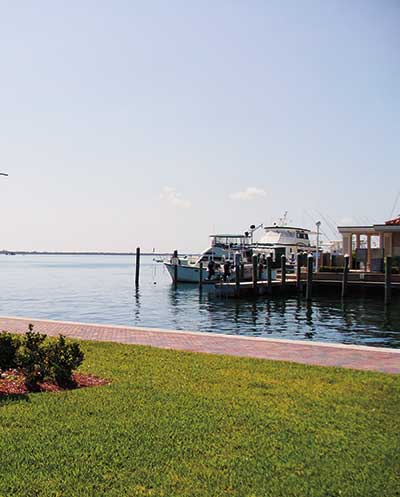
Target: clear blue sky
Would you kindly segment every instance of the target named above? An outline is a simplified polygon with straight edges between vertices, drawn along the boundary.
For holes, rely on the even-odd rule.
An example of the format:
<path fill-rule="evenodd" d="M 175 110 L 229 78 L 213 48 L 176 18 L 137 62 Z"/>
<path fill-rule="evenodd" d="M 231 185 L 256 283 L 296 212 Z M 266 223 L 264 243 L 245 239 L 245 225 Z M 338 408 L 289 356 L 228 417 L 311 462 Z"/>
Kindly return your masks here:
<path fill-rule="evenodd" d="M 0 62 L 1 66 L 0 119 L 0 170 L 10 173 L 9 178 L 0 178 L 0 249 L 77 250 L 133 250 L 138 244 L 145 249 L 202 250 L 211 231 L 243 231 L 250 223 L 271 223 L 288 209 L 291 222 L 310 227 L 322 215 L 331 222 L 381 222 L 389 218 L 400 183 L 400 4 L 398 0 L 266 1 L 103 1 L 99 0 L 19 2 L 0 1 Z"/>

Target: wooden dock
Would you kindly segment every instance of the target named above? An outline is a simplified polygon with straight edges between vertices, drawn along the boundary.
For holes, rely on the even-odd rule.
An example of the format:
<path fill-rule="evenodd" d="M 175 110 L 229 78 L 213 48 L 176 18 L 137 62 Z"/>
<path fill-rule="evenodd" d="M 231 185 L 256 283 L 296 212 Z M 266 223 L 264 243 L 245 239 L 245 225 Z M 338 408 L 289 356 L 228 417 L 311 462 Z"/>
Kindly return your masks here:
<path fill-rule="evenodd" d="M 285 279 L 274 279 L 269 282 L 265 280 L 257 280 L 256 284 L 252 281 L 230 282 L 226 283 L 220 282 L 214 285 L 216 294 L 220 296 L 237 298 L 262 296 L 292 295 L 297 293 L 303 295 L 307 294 L 307 273 L 302 273 L 299 281 L 295 275 L 286 275 Z M 379 275 L 371 273 L 349 272 L 348 276 L 345 282 L 346 289 L 343 296 L 350 295 L 360 290 L 373 290 L 377 293 L 381 293 L 383 299 L 386 286 L 383 273 Z M 316 296 L 323 291 L 339 297 L 342 295 L 344 286 L 342 273 L 314 273 L 312 280 L 312 288 L 309 297 Z M 390 290 L 395 293 L 400 292 L 400 275 L 393 275 L 390 285 Z"/>

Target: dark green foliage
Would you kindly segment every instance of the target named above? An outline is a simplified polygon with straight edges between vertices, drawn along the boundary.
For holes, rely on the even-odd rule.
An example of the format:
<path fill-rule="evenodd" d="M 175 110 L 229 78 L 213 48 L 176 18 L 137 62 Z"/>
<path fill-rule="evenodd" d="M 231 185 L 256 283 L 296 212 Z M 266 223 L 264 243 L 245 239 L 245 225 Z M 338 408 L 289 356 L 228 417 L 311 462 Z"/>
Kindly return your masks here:
<path fill-rule="evenodd" d="M 16 359 L 17 350 L 20 344 L 19 337 L 10 334 L 6 332 L 2 332 L 0 335 L 0 370 L 4 371 L 8 369 L 15 368 L 17 364 Z"/>
<path fill-rule="evenodd" d="M 38 384 L 47 380 L 55 381 L 59 385 L 64 387 L 73 385 L 72 372 L 82 364 L 84 355 L 80 348 L 79 344 L 75 342 L 68 343 L 64 336 L 60 335 L 57 341 L 51 341 L 47 340 L 47 336 L 33 331 L 33 325 L 29 325 L 29 330 L 21 340 L 14 339 L 17 345 L 14 362 L 23 372 L 25 376 L 25 384 L 29 390 L 34 391 L 38 389 Z"/>
<path fill-rule="evenodd" d="M 61 386 L 67 386 L 73 384 L 72 374 L 73 370 L 77 369 L 82 363 L 84 358 L 84 355 L 80 348 L 79 344 L 75 342 L 67 343 L 64 336 L 60 335 L 57 341 L 53 342 L 48 345 L 48 363 L 49 373 L 57 384 Z"/>
<path fill-rule="evenodd" d="M 25 377 L 25 384 L 29 390 L 36 390 L 38 387 L 38 383 L 44 381 L 49 371 L 48 364 L 48 348 L 46 342 L 46 335 L 38 333 L 33 331 L 33 326 L 29 324 L 29 330 L 23 338 L 17 356 L 18 365 L 24 373 Z"/>

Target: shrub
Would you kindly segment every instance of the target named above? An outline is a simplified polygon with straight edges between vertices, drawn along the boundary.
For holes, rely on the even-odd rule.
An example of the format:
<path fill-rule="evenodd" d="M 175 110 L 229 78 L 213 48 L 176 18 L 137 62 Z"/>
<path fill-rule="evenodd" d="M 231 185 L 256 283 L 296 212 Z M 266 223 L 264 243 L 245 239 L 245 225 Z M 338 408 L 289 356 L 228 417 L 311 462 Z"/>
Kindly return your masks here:
<path fill-rule="evenodd" d="M 17 361 L 18 365 L 22 370 L 25 376 L 25 384 L 28 390 L 38 390 L 38 383 L 44 381 L 48 373 L 48 357 L 47 346 L 45 343 L 46 335 L 38 333 L 33 331 L 33 325 L 29 325 L 29 330 L 23 338 L 22 342 L 17 354 Z"/>
<path fill-rule="evenodd" d="M 8 369 L 15 368 L 17 365 L 17 351 L 19 347 L 20 343 L 19 338 L 3 331 L 0 335 L 0 370 L 4 371 Z"/>
<path fill-rule="evenodd" d="M 65 336 L 60 335 L 57 341 L 49 344 L 48 349 L 48 361 L 49 373 L 54 381 L 61 386 L 67 386 L 73 384 L 72 374 L 73 370 L 79 367 L 82 363 L 84 358 L 84 354 L 81 350 L 79 344 L 74 342 L 70 344 L 66 342 Z"/>

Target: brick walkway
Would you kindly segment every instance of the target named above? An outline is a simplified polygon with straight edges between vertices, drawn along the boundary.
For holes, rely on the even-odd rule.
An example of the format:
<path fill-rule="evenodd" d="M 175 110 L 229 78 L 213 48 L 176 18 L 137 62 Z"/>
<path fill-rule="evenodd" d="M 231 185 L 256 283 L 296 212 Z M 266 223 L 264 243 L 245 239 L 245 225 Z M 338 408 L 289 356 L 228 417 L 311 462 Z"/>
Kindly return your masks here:
<path fill-rule="evenodd" d="M 364 370 L 369 370 L 400 374 L 400 350 L 377 348 L 373 347 L 318 343 L 302 341 L 223 335 L 212 333 L 189 332 L 119 326 L 114 326 L 66 322 L 10 317 L 0 317 L 0 329 L 16 333 L 23 333 L 27 330 L 29 322 L 34 324 L 36 330 L 51 336 L 56 336 L 60 333 L 68 337 L 89 340 L 118 342 L 118 343 L 146 345 L 163 348 L 216 354 L 220 354 L 296 362 L 310 365 L 333 366 Z"/>

